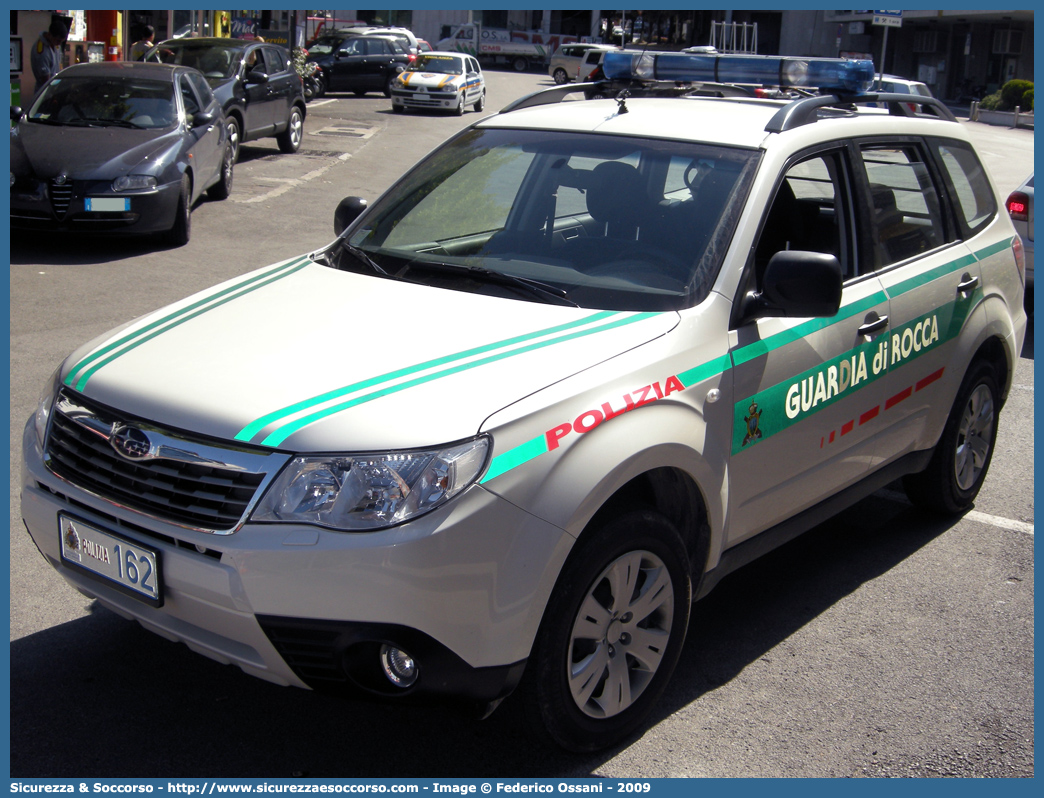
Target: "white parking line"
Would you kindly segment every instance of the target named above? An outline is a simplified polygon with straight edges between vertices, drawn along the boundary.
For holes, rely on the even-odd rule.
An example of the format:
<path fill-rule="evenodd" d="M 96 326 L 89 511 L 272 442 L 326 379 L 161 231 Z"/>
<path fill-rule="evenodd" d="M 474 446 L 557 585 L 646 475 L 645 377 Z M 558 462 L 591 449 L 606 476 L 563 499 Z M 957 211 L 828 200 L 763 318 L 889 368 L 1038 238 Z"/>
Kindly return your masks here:
<path fill-rule="evenodd" d="M 326 99 L 328 100 L 315 101 L 311 102 L 308 107 L 313 108 L 321 106 L 335 102 L 335 99 Z"/>
<path fill-rule="evenodd" d="M 241 199 L 233 197 L 231 199 L 237 202 L 244 203 L 256 203 L 265 201 L 281 195 L 302 184 L 321 176 L 331 168 L 331 164 L 312 171 L 299 178 L 289 179 L 278 179 L 284 184 L 263 194 L 257 196 Z"/>
<path fill-rule="evenodd" d="M 1034 524 L 996 516 L 972 510 L 966 513 L 963 517 L 969 520 L 994 526 L 999 528 L 1026 534 L 1034 537 Z M 903 504 L 911 504 L 904 494 L 894 491 L 881 490 L 874 495 Z"/>

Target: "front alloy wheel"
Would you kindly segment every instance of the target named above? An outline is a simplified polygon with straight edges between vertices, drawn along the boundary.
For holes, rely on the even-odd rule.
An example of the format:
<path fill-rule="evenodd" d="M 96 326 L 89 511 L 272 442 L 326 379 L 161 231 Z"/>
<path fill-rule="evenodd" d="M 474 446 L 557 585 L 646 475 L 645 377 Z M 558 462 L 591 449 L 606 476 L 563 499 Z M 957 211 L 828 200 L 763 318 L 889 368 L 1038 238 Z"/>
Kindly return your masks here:
<path fill-rule="evenodd" d="M 570 691 L 576 706 L 592 719 L 613 717 L 630 708 L 649 685 L 664 655 L 674 616 L 674 594 L 669 573 L 663 562 L 653 553 L 644 550 L 629 552 L 619 557 L 603 571 L 591 586 L 581 605 L 572 629 L 567 665 Z"/>
<path fill-rule="evenodd" d="M 521 687 L 530 721 L 564 748 L 579 752 L 597 750 L 618 742 L 637 730 L 663 691 L 679 658 L 687 629 L 691 600 L 691 581 L 687 551 L 674 525 L 663 516 L 650 510 L 632 510 L 599 528 L 583 532 L 563 570 L 547 607 Z"/>

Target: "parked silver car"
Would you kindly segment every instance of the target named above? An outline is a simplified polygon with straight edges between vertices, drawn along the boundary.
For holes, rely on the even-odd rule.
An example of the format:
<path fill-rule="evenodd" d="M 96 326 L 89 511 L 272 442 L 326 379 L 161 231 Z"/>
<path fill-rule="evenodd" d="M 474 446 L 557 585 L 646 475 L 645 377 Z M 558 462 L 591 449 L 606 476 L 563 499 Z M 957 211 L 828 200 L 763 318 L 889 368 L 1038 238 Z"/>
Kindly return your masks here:
<path fill-rule="evenodd" d="M 604 51 L 613 48 L 602 45 L 587 43 L 577 43 L 564 45 L 558 48 L 552 56 L 548 69 L 548 73 L 554 80 L 556 84 L 565 84 L 578 79 L 578 69 L 585 55 L 591 51 Z"/>

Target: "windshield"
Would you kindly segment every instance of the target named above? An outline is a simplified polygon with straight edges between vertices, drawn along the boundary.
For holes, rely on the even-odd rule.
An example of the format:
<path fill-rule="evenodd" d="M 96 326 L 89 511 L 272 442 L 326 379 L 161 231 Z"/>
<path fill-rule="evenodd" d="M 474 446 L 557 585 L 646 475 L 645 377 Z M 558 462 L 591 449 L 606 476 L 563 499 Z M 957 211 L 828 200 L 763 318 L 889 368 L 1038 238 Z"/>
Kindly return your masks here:
<path fill-rule="evenodd" d="M 758 159 L 757 151 L 690 143 L 587 134 L 487 129 L 473 129 L 458 136 L 414 169 L 367 213 L 348 241 L 357 252 L 330 255 L 333 265 L 357 271 L 368 270 L 357 251 L 361 249 L 386 277 L 541 301 L 535 293 L 512 289 L 509 279 L 487 279 L 490 272 L 541 283 L 580 307 L 632 310 L 665 310 L 686 307 L 701 301 L 710 289 L 734 229 Z"/>
<path fill-rule="evenodd" d="M 145 60 L 150 61 L 189 66 L 197 69 L 211 80 L 221 80 L 233 77 L 237 72 L 242 61 L 243 51 L 240 47 L 230 47 L 218 44 L 196 43 L 188 40 L 183 42 L 165 42 L 148 53 Z"/>
<path fill-rule="evenodd" d="M 168 81 L 145 80 L 138 78 L 63 77 L 58 76 L 49 83 L 47 88 L 32 106 L 27 119 L 32 122 L 76 126 L 115 126 L 137 128 L 167 128 L 175 124 L 177 116 L 172 83 Z"/>
<path fill-rule="evenodd" d="M 408 66 L 408 71 L 418 71 L 454 75 L 460 75 L 464 73 L 463 64 L 463 59 L 457 56 L 443 55 L 428 55 L 422 54 L 417 56 L 416 60 Z"/>
<path fill-rule="evenodd" d="M 307 48 L 309 56 L 322 55 L 328 55 L 338 50 L 345 41 L 351 37 L 345 36 L 326 35 L 317 39 Z"/>

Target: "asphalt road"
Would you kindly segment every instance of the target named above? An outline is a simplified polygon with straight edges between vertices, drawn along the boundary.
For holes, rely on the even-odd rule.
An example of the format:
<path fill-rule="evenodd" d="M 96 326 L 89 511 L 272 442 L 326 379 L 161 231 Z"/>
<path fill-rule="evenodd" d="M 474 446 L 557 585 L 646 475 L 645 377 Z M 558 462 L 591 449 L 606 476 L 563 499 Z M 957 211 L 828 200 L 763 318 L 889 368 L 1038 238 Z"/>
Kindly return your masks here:
<path fill-rule="evenodd" d="M 384 97 L 338 95 L 310 105 L 302 152 L 280 156 L 273 142 L 244 146 L 230 200 L 198 204 L 193 215 L 193 240 L 181 249 L 154 249 L 149 243 L 60 240 L 14 241 L 11 250 L 11 709 L 11 776 L 187 777 L 748 776 L 1032 776 L 1034 763 L 1033 538 L 1034 348 L 1030 338 L 1016 370 L 1014 390 L 1002 417 L 996 457 L 973 514 L 945 522 L 918 513 L 894 489 L 885 491 L 727 579 L 695 609 L 688 640 L 670 689 L 641 738 L 606 753 L 581 757 L 533 747 L 517 703 L 509 699 L 485 722 L 433 708 L 408 708 L 333 699 L 261 682 L 144 631 L 93 604 L 67 586 L 40 558 L 21 524 L 18 506 L 20 431 L 52 369 L 76 345 L 145 312 L 237 274 L 319 247 L 332 239 L 333 208 L 343 195 L 377 196 L 405 168 L 476 116 L 393 115 Z M 1014 188 L 1033 167 L 1033 133 L 968 123 L 1002 192 Z M 541 75 L 489 71 L 489 112 L 550 81 Z"/>

